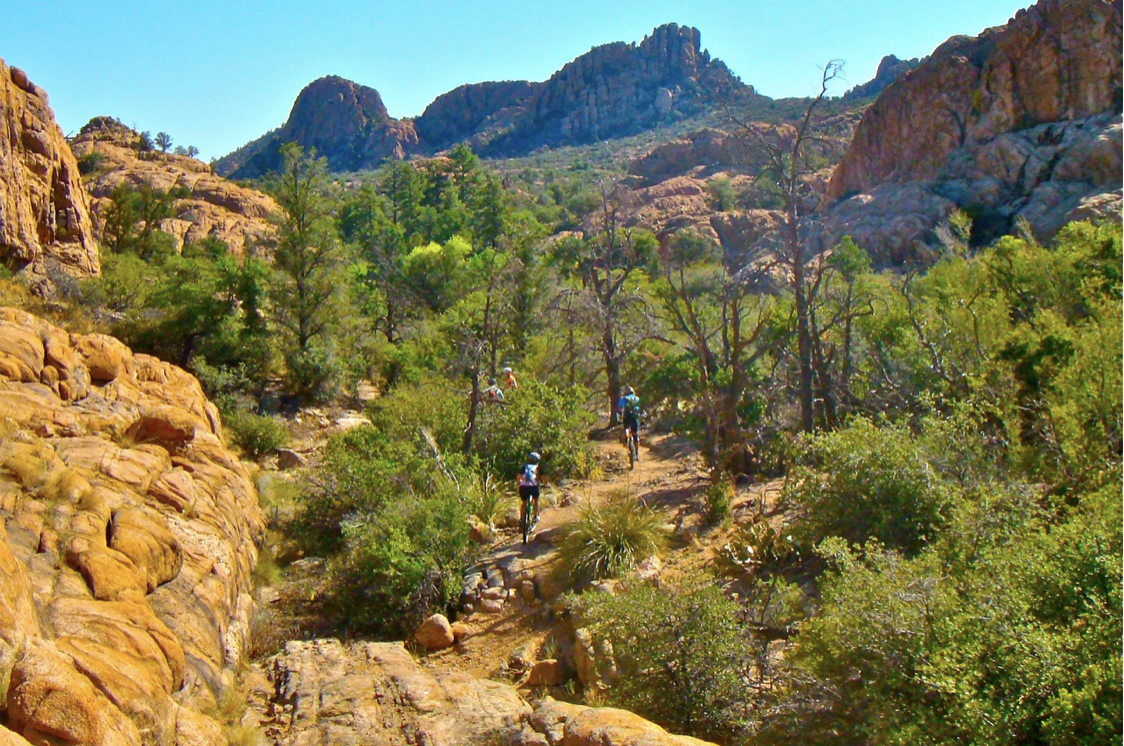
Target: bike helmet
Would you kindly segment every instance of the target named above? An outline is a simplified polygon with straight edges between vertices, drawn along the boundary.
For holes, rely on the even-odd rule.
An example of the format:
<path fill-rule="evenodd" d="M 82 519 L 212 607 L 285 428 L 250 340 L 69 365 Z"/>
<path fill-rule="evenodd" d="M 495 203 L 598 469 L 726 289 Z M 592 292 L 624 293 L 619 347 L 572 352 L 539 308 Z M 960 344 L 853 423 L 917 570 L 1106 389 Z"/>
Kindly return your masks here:
<path fill-rule="evenodd" d="M 512 373 L 512 368 L 508 367 L 503 367 L 502 372 L 506 374 L 508 373 Z"/>
<path fill-rule="evenodd" d="M 528 457 L 528 461 L 533 464 L 535 464 L 539 462 L 541 458 L 540 454 L 536 452 L 531 452 Z"/>
<path fill-rule="evenodd" d="M 632 387 L 626 385 L 624 388 L 624 395 L 633 395 L 634 391 Z"/>

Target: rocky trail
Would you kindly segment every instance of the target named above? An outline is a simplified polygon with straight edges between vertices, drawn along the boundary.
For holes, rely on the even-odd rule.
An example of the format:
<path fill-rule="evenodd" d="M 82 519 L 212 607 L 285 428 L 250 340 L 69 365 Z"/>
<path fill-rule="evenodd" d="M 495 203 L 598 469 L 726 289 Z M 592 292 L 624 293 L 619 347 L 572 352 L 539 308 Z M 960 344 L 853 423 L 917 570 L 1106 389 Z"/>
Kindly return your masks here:
<path fill-rule="evenodd" d="M 580 704 L 582 692 L 597 688 L 597 651 L 585 630 L 575 630 L 562 597 L 570 589 L 557 550 L 569 524 L 579 520 L 583 510 L 616 499 L 639 499 L 662 517 L 672 539 L 661 556 L 643 561 L 634 574 L 657 583 L 708 562 L 711 546 L 722 541 L 729 528 L 707 528 L 703 516 L 705 491 L 709 481 L 690 442 L 664 435 L 650 437 L 641 446 L 639 464 L 629 470 L 623 446 L 615 440 L 597 443 L 595 478 L 545 488 L 542 503 L 542 518 L 530 541 L 524 545 L 510 510 L 466 576 L 461 611 L 449 624 L 426 624 L 415 640 L 391 643 L 321 639 L 286 641 L 278 654 L 254 662 L 244 684 L 251 704 L 241 722 L 261 729 L 271 744 L 356 744 L 373 742 L 442 744 L 497 743 L 545 746 L 595 744 L 697 744 L 702 742 L 671 734 L 629 712 Z M 733 505 L 735 517 L 755 504 L 752 490 Z M 584 592 L 612 592 L 615 580 L 588 587 Z M 291 588 L 272 595 L 292 598 Z"/>

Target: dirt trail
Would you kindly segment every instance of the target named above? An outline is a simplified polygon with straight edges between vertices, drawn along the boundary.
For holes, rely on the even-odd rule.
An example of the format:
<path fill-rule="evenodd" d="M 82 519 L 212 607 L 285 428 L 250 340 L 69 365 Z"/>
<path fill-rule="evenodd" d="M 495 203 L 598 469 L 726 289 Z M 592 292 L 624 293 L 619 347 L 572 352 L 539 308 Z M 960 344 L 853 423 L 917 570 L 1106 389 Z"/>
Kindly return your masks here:
<path fill-rule="evenodd" d="M 665 516 L 670 527 L 682 528 L 685 521 L 698 520 L 701 507 L 701 492 L 706 486 L 706 475 L 697 468 L 693 447 L 685 440 L 669 436 L 659 436 L 641 444 L 639 461 L 633 469 L 628 468 L 627 452 L 619 441 L 601 442 L 596 445 L 597 467 L 603 474 L 598 478 L 544 490 L 541 519 L 531 540 L 523 546 L 517 529 L 502 529 L 479 564 L 511 562 L 541 578 L 552 576 L 556 565 L 556 545 L 563 535 L 565 526 L 577 520 L 584 506 L 601 503 L 618 493 L 634 496 Z M 437 668 L 458 670 L 493 678 L 511 677 L 506 668 L 508 660 L 522 649 L 536 650 L 552 632 L 549 609 L 565 586 L 560 582 L 538 582 L 542 600 L 529 605 L 517 599 L 492 614 L 474 613 L 465 620 L 473 633 L 454 647 L 427 655 L 424 660 Z"/>

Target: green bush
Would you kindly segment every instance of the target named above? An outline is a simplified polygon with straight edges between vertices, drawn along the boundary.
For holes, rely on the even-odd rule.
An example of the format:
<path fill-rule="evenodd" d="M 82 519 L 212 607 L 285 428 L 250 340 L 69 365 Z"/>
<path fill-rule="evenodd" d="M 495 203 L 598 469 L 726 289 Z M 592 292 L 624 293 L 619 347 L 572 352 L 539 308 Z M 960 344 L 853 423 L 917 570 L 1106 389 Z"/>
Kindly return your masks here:
<path fill-rule="evenodd" d="M 530 451 L 538 451 L 542 456 L 542 472 L 549 480 L 587 475 L 592 464 L 591 449 L 587 434 L 596 417 L 586 408 L 587 392 L 577 385 L 563 390 L 532 380 L 521 382 L 519 389 L 506 392 L 505 405 L 485 405 L 478 425 L 477 452 L 491 472 L 509 478 L 515 478 Z"/>
<path fill-rule="evenodd" d="M 571 579 L 578 581 L 616 577 L 634 568 L 637 563 L 657 553 L 666 542 L 667 532 L 659 516 L 636 499 L 624 494 L 612 495 L 605 504 L 587 506 L 582 509 L 576 522 L 569 525 L 559 547 L 561 566 Z"/>
<path fill-rule="evenodd" d="M 287 444 L 289 440 L 289 432 L 285 423 L 273 417 L 255 414 L 247 411 L 233 411 L 223 419 L 231 442 L 249 456 L 255 459 L 273 452 Z"/>
<path fill-rule="evenodd" d="M 610 642 L 619 677 L 605 693 L 608 703 L 637 713 L 677 733 L 728 743 L 744 728 L 745 702 L 750 693 L 745 673 L 752 669 L 753 654 L 746 631 L 740 626 L 738 605 L 707 581 L 701 579 L 682 590 L 655 587 L 646 583 L 627 585 L 614 594 L 585 594 L 578 607 L 592 634 Z"/>
<path fill-rule="evenodd" d="M 918 442 L 907 428 L 894 425 L 879 427 L 859 417 L 841 430 L 812 437 L 803 443 L 803 459 L 812 466 L 799 467 L 790 478 L 784 497 L 797 508 L 792 532 L 804 546 L 813 546 L 829 536 L 838 536 L 853 544 L 863 544 L 873 538 L 894 549 L 915 554 L 944 521 L 943 514 L 949 503 L 948 490 L 940 477 L 926 459 Z"/>
<path fill-rule="evenodd" d="M 449 482 L 438 481 L 433 489 L 422 492 L 407 491 L 384 499 L 379 510 L 357 514 L 345 521 L 343 531 L 346 549 L 333 563 L 331 605 L 345 630 L 374 634 L 399 640 L 408 635 L 426 618 L 437 611 L 444 612 L 461 591 L 461 576 L 469 561 L 471 548 L 468 536 L 467 509 Z"/>
<path fill-rule="evenodd" d="M 995 743 L 1076 744 L 1119 743 L 1123 725 L 1120 644 L 1123 632 L 1121 586 L 1122 517 L 1118 468 L 1112 486 L 1082 496 L 1074 507 L 1043 512 L 1041 491 L 1024 487 L 994 488 L 959 500 L 942 537 L 911 560 L 873 545 L 856 552 L 834 538 L 820 548 L 835 568 L 822 579 L 821 613 L 802 627 L 794 656 L 796 685 L 763 743 L 851 744 L 864 743 L 991 744 Z"/>

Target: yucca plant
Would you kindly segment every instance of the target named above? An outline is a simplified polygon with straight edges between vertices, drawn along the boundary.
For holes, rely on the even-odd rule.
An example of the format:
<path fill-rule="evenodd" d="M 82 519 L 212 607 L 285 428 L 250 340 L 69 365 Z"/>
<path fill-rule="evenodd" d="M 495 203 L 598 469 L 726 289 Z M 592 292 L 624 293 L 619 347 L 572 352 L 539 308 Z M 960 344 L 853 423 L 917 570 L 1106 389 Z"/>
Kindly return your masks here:
<path fill-rule="evenodd" d="M 564 570 L 573 581 L 594 580 L 618 576 L 634 568 L 637 563 L 654 554 L 663 546 L 667 537 L 667 531 L 658 515 L 642 503 L 626 494 L 615 493 L 605 504 L 583 508 L 577 521 L 572 524 L 560 544 L 560 556 Z"/>

